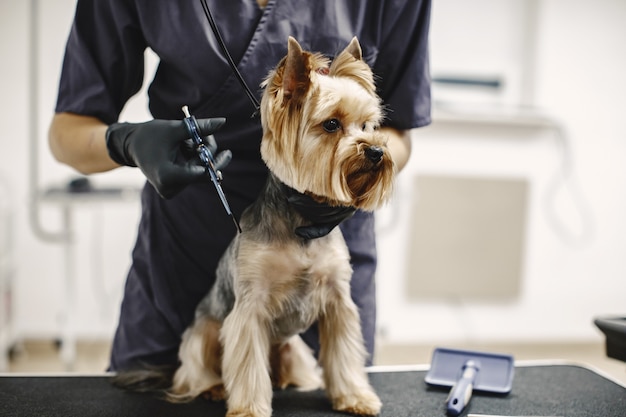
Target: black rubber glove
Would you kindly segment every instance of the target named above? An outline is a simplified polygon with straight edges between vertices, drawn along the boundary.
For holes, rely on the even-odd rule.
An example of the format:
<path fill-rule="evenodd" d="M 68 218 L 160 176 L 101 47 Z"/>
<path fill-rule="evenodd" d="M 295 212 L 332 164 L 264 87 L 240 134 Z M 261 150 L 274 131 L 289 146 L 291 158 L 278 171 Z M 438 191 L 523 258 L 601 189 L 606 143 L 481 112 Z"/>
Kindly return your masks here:
<path fill-rule="evenodd" d="M 149 181 L 163 198 L 171 198 L 192 182 L 208 181 L 210 178 L 195 149 L 194 143 L 190 138 L 183 121 L 153 120 L 145 123 L 115 123 L 109 126 L 106 133 L 106 143 L 109 155 L 118 164 L 134 167 L 139 167 Z M 229 150 L 223 151 L 216 155 L 217 145 L 211 135 L 225 123 L 225 118 L 197 119 L 201 134 L 204 138 L 205 144 L 215 157 L 216 169 L 221 169 L 229 163 L 232 156 Z"/>
<path fill-rule="evenodd" d="M 325 236 L 343 221 L 352 216 L 356 210 L 354 207 L 346 206 L 331 206 L 327 204 L 318 202 L 308 195 L 301 193 L 289 188 L 287 195 L 287 201 L 306 219 L 312 223 L 311 225 L 298 227 L 295 231 L 296 235 L 308 240 Z"/>

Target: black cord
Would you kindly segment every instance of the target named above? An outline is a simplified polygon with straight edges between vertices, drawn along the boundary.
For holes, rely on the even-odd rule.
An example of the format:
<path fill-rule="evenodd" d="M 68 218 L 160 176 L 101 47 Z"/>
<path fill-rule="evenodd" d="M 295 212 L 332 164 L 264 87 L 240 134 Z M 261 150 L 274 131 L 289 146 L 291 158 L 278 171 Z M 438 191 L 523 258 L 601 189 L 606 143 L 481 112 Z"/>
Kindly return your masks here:
<path fill-rule="evenodd" d="M 253 118 L 259 114 L 260 104 L 246 83 L 236 66 L 230 54 L 229 53 L 224 41 L 214 20 L 211 12 L 205 0 L 201 0 L 204 12 L 221 49 L 231 68 L 236 77 L 244 89 L 248 97 L 255 108 L 255 111 L 252 116 Z"/>

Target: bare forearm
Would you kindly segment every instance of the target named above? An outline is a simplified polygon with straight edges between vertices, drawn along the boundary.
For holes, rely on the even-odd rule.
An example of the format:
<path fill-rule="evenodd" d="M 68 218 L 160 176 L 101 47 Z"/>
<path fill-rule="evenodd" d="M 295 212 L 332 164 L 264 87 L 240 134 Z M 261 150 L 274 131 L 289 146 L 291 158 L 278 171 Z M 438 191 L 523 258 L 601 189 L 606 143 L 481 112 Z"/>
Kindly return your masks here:
<path fill-rule="evenodd" d="M 58 113 L 53 117 L 48 136 L 50 149 L 55 158 L 60 162 L 70 166 L 84 174 L 88 174 L 107 171 L 120 166 L 110 159 L 106 146 L 105 135 L 108 126 L 97 118 L 68 113 Z"/>
<path fill-rule="evenodd" d="M 387 135 L 389 139 L 387 145 L 390 151 L 392 158 L 396 165 L 398 172 L 402 170 L 408 162 L 411 152 L 411 147 L 410 132 L 407 130 L 399 130 L 389 127 L 382 127 L 380 131 Z"/>

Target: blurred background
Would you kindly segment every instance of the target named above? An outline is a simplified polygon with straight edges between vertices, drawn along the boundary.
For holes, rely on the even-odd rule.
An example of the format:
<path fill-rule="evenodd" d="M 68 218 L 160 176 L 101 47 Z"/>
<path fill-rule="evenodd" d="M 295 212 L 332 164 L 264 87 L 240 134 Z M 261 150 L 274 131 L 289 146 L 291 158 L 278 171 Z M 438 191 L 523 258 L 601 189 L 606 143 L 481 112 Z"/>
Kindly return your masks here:
<path fill-rule="evenodd" d="M 626 382 L 626 364 L 605 357 L 604 336 L 592 323 L 597 316 L 626 316 L 626 47 L 626 2 L 622 0 L 434 0 L 431 29 L 431 70 L 433 81 L 433 125 L 413 131 L 413 156 L 400 176 L 393 201 L 378 213 L 379 249 L 378 291 L 379 309 L 377 364 L 428 363 L 434 345 L 497 350 L 515 354 L 517 359 L 564 359 L 588 362 Z M 47 146 L 47 129 L 53 113 L 64 47 L 76 4 L 73 0 L 17 1 L 0 0 L 0 315 L 0 371 L 101 371 L 105 368 L 139 216 L 138 188 L 144 183 L 138 171 L 128 168 L 89 177 L 90 185 L 101 191 L 87 194 L 79 174 L 53 160 Z M 149 119 L 144 88 L 123 111 L 122 120 L 140 121 Z M 149 82 L 157 62 L 148 50 L 145 79 Z"/>

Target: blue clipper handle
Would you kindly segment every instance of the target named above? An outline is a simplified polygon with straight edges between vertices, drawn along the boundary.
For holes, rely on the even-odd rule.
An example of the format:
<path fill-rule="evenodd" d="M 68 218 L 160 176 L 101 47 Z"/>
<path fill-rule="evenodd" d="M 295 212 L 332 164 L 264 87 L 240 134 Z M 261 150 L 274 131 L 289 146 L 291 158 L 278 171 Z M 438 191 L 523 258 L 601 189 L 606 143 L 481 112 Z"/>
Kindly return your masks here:
<path fill-rule="evenodd" d="M 479 369 L 478 363 L 472 360 L 468 360 L 463 367 L 463 372 L 461 377 L 450 390 L 446 405 L 448 414 L 452 416 L 458 416 L 470 401 L 476 376 Z"/>

